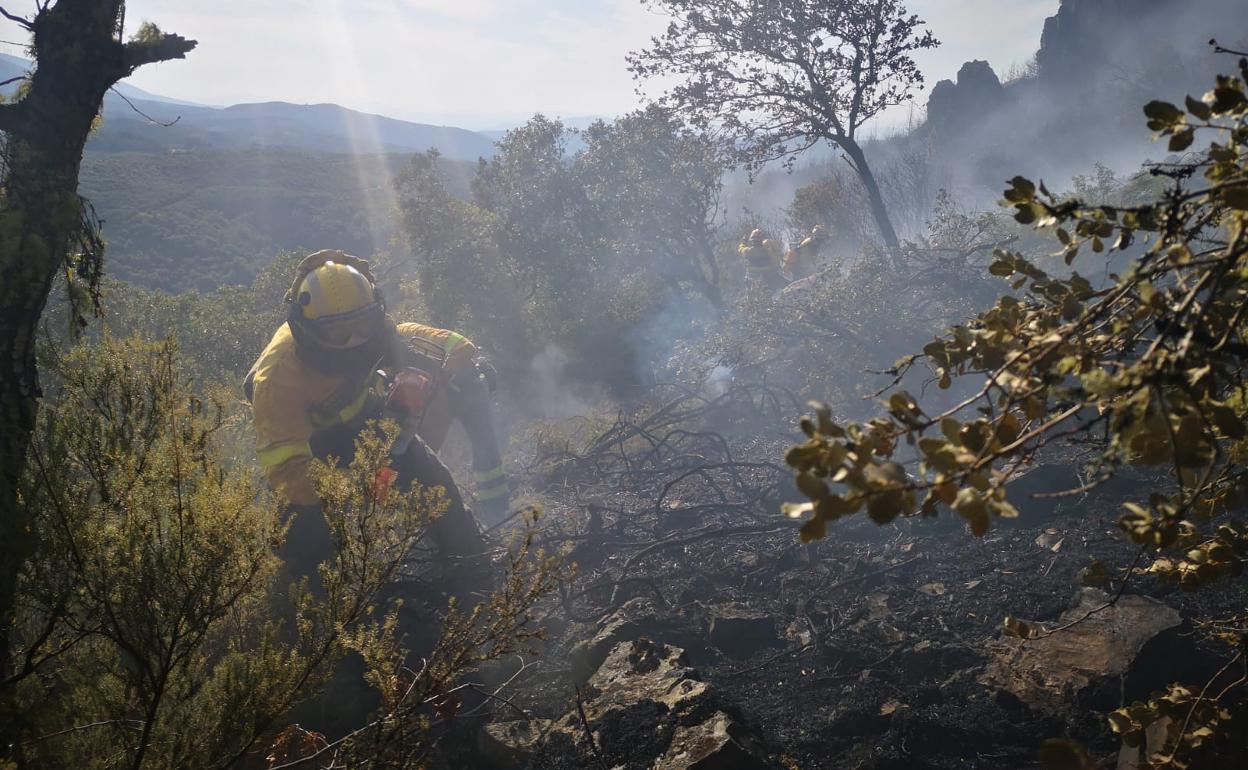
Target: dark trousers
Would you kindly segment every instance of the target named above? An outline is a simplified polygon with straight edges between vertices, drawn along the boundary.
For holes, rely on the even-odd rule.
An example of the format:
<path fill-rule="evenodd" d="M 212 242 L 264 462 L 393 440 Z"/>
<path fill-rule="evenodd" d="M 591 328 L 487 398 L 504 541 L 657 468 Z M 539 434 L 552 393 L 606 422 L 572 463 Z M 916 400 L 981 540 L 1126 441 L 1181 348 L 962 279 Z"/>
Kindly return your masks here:
<path fill-rule="evenodd" d="M 475 600 L 490 587 L 489 570 L 482 555 L 486 548 L 471 512 L 466 506 L 450 472 L 424 442 L 416 436 L 401 456 L 393 459 L 391 466 L 398 474 L 397 484 L 406 489 L 413 481 L 427 488 L 443 487 L 447 509 L 431 526 L 428 534 L 438 548 L 439 554 L 449 564 L 441 573 L 438 588 L 447 594 L 460 597 L 461 605 Z M 375 691 L 364 685 L 364 663 L 354 652 L 338 666 L 324 694 L 299 704 L 286 716 L 288 720 L 333 736 L 361 726 L 380 702 Z M 293 517 L 282 552 L 285 574 L 292 579 L 308 576 L 312 592 L 320 594 L 317 565 L 333 556 L 333 546 L 328 527 L 319 506 L 292 509 Z M 398 617 L 407 648 L 420 653 L 430 650 L 439 637 L 440 621 L 433 613 L 422 612 L 415 603 L 405 603 Z M 318 433 L 312 441 L 313 454 L 322 460 L 334 456 L 345 466 L 354 455 L 354 443 L 359 427 Z M 403 593 L 402 586 L 388 591 L 382 601 Z"/>
<path fill-rule="evenodd" d="M 471 445 L 473 470 L 479 474 L 501 470 L 502 458 L 499 440 L 495 429 L 491 396 L 486 382 L 477 374 L 475 367 L 437 390 L 426 412 L 420 427 L 420 435 L 435 452 L 442 449 L 452 423 L 458 421 L 463 428 Z M 477 513 L 480 520 L 488 524 L 496 523 L 507 512 L 509 497 L 505 494 L 477 499 Z M 506 484 L 505 477 L 492 482 Z M 476 493 L 481 494 L 480 479 Z"/>
<path fill-rule="evenodd" d="M 414 482 L 427 489 L 442 488 L 446 509 L 430 527 L 429 534 L 443 558 L 459 558 L 477 556 L 485 550 L 475 519 L 467 506 L 450 471 L 440 460 L 432 449 L 419 436 L 413 436 L 404 453 L 391 461 L 391 467 L 399 474 L 395 484 L 405 490 Z M 337 457 L 342 465 L 347 465 L 354 456 L 355 442 L 361 428 L 356 425 L 317 432 L 313 437 L 310 444 L 315 457 L 324 460 L 332 456 Z"/>

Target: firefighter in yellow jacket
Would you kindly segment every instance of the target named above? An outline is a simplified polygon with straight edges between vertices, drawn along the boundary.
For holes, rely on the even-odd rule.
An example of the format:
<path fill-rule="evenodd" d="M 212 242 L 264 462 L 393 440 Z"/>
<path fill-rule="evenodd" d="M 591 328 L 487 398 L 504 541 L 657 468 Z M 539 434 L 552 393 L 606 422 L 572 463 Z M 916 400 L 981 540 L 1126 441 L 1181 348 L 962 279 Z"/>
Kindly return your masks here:
<path fill-rule="evenodd" d="M 473 360 L 477 349 L 464 337 L 452 331 L 411 323 L 395 324 L 387 315 L 366 261 L 329 249 L 308 256 L 300 265 L 288 296 L 289 314 L 247 376 L 244 386 L 253 405 L 258 458 L 272 487 L 295 509 L 319 509 L 319 501 L 307 474 L 312 459 L 333 456 L 347 460 L 353 455 L 355 438 L 368 419 L 377 417 L 385 397 L 378 370 L 415 366 L 434 374 L 437 386 L 421 424 L 420 435 L 394 463 L 400 479 L 415 480 L 428 487 L 442 486 L 447 490 L 448 509 L 433 525 L 430 534 L 445 556 L 475 554 L 484 550 L 472 514 L 466 507 L 450 473 L 435 454 L 453 420 L 460 420 L 472 444 L 479 507 L 496 520 L 506 508 L 508 487 L 491 418 L 488 376 L 493 371 Z M 319 532 L 318 516 L 303 516 L 312 523 L 293 524 L 286 547 L 289 555 L 312 567 L 325 555 L 325 532 Z"/>
<path fill-rule="evenodd" d="M 783 266 L 783 272 L 786 278 L 791 281 L 801 280 L 814 274 L 818 268 L 818 260 L 823 246 L 827 240 L 827 236 L 822 226 L 816 225 L 807 236 L 799 243 L 791 248 L 785 255 Z"/>
<path fill-rule="evenodd" d="M 775 291 L 784 286 L 779 273 L 782 255 L 779 245 L 765 234 L 762 229 L 756 228 L 740 243 L 738 250 L 745 263 L 747 282 L 766 287 L 770 291 Z"/>

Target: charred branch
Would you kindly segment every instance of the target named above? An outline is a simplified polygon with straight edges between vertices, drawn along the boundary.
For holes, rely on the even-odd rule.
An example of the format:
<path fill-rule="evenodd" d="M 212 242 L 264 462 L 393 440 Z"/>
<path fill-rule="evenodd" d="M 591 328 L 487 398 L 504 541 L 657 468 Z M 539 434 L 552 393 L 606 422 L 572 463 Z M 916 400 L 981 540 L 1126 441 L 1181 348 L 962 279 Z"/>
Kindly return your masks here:
<path fill-rule="evenodd" d="M 182 59 L 197 46 L 197 41 L 188 39 L 180 35 L 172 33 L 162 33 L 159 37 L 126 43 L 124 47 L 123 61 L 127 74 L 144 65 L 177 59 Z"/>
<path fill-rule="evenodd" d="M 25 17 L 14 15 L 2 7 L 0 7 L 0 16 L 2 16 L 6 19 L 13 22 L 26 29 L 33 31 L 34 27 L 33 21 Z"/>

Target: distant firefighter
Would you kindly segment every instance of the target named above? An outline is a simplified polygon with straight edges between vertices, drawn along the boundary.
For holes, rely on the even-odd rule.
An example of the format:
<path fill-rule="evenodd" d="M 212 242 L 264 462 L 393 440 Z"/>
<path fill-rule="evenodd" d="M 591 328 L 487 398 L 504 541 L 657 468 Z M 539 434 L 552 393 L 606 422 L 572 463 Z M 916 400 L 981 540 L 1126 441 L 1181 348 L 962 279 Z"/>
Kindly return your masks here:
<path fill-rule="evenodd" d="M 791 281 L 801 280 L 812 275 L 817 271 L 822 250 L 827 240 L 827 234 L 822 226 L 816 225 L 807 237 L 793 247 L 785 254 L 782 271 L 786 278 Z"/>
<path fill-rule="evenodd" d="M 781 248 L 777 242 L 767 237 L 762 228 L 755 228 L 740 244 L 738 250 L 745 262 L 747 282 L 765 287 L 770 291 L 776 291 L 784 285 L 779 273 L 782 256 Z"/>

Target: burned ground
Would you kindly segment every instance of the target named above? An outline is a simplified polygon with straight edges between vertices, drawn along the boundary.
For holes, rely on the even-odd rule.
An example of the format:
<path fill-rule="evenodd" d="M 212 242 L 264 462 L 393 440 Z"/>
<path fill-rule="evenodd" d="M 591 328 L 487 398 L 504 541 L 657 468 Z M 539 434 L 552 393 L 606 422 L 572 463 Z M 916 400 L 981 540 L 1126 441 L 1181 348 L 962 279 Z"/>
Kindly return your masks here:
<path fill-rule="evenodd" d="M 784 391 L 754 385 L 733 387 L 718 397 L 673 390 L 651 408 L 602 426 L 590 440 L 573 440 L 532 457 L 529 480 L 544 506 L 540 535 L 550 547 L 566 547 L 580 574 L 542 621 L 551 633 L 537 665 L 526 668 L 504 692 L 493 718 L 514 721 L 520 708 L 533 720 L 565 721 L 509 763 L 529 767 L 595 767 L 1010 768 L 1035 767 L 1045 738 L 1071 737 L 1111 764 L 1120 749 L 1102 714 L 1177 681 L 1204 683 L 1226 655 L 1194 655 L 1201 642 L 1190 625 L 1248 599 L 1237 583 L 1189 595 L 1144 576 L 1134 577 L 1122 595 L 1151 595 L 1180 613 L 1183 624 L 1151 636 L 1122 672 L 1054 693 L 1051 704 L 1026 703 L 1007 689 L 985 683 L 985 670 L 1003 648 L 1002 620 L 1011 616 L 1054 626 L 1080 589 L 1080 574 L 1095 558 L 1114 571 L 1129 565 L 1138 552 L 1113 526 L 1123 496 L 1148 488 L 1142 476 L 1075 497 L 1036 501 L 1025 494 L 1061 486 L 1072 477 L 1074 450 L 1054 449 L 1062 461 L 1036 468 L 1012 496 L 1024 513 L 1017 521 L 998 521 L 986 536 L 975 540 L 954 517 L 906 519 L 879 528 L 860 515 L 837 522 L 824 542 L 800 545 L 795 524 L 778 514 L 781 501 L 796 499 L 789 472 L 777 460 L 791 441 L 786 422 L 799 409 Z M 684 662 L 708 688 L 697 708 L 678 711 L 651 700 L 583 720 L 577 699 L 593 701 L 585 683 L 613 646 L 643 638 L 684 649 Z M 664 759 L 674 728 L 723 712 L 758 739 L 759 766 L 719 760 L 687 766 Z"/>

